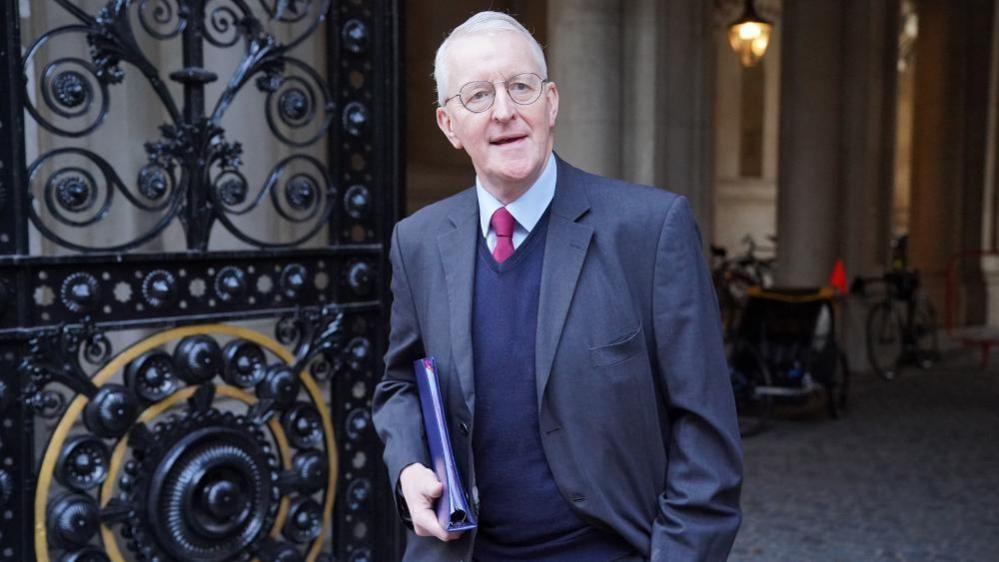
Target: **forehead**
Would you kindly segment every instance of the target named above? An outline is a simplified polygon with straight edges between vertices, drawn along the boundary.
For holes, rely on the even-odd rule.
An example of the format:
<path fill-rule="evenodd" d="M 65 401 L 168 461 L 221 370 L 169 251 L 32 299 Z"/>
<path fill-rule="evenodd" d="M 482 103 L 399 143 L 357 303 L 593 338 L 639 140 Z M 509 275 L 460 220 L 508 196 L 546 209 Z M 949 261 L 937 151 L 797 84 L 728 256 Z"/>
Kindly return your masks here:
<path fill-rule="evenodd" d="M 536 60 L 533 55 L 531 42 L 520 33 L 510 30 L 483 30 L 454 40 L 448 45 L 447 53 L 449 81 L 456 86 L 474 80 L 495 80 L 526 72 L 541 73 Z"/>

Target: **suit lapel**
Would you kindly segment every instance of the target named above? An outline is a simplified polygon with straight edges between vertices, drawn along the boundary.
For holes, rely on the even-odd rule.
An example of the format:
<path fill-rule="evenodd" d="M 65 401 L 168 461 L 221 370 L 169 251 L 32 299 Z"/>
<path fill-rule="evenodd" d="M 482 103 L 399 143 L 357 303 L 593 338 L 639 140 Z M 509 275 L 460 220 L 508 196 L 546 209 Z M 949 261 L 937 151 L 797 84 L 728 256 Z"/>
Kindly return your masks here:
<path fill-rule="evenodd" d="M 470 411 L 474 413 L 474 367 L 472 351 L 471 331 L 472 305 L 476 248 L 478 237 L 477 204 L 473 189 L 449 217 L 454 228 L 439 235 L 437 239 L 446 280 L 449 309 L 449 331 L 454 364 L 461 390 Z"/>
<path fill-rule="evenodd" d="M 556 190 L 552 205 L 546 242 L 540 292 L 536 339 L 536 378 L 538 407 L 540 411 L 545 389 L 551 373 L 556 350 L 558 346 L 575 289 L 593 233 L 593 227 L 576 222 L 590 208 L 584 186 L 571 178 L 575 170 L 557 158 L 558 168 Z"/>

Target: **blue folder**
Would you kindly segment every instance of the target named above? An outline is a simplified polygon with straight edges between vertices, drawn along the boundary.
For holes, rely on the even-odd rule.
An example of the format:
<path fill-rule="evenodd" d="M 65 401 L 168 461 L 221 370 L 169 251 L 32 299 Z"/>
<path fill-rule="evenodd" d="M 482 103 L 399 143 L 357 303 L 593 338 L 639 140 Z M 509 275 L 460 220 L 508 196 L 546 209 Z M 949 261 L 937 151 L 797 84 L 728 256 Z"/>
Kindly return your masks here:
<path fill-rule="evenodd" d="M 444 530 L 448 532 L 459 532 L 476 528 L 475 516 L 468 503 L 468 497 L 461 483 L 449 435 L 443 400 L 441 393 L 436 362 L 433 356 L 415 361 L 414 367 L 424 423 L 433 469 L 443 486 L 443 492 L 436 505 L 437 518 Z"/>

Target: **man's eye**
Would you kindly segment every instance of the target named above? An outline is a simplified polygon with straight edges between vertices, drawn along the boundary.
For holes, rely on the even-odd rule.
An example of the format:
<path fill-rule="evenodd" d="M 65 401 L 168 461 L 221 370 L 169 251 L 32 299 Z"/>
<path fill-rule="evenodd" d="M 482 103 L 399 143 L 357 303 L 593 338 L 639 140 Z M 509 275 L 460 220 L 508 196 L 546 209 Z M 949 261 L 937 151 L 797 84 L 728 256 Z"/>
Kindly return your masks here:
<path fill-rule="evenodd" d="M 488 92 L 484 90 L 478 90 L 472 92 L 469 96 L 469 101 L 479 101 L 484 99 L 488 96 Z"/>
<path fill-rule="evenodd" d="M 525 92 L 531 90 L 532 88 L 530 85 L 524 82 L 515 82 L 510 85 L 510 89 L 514 91 Z"/>

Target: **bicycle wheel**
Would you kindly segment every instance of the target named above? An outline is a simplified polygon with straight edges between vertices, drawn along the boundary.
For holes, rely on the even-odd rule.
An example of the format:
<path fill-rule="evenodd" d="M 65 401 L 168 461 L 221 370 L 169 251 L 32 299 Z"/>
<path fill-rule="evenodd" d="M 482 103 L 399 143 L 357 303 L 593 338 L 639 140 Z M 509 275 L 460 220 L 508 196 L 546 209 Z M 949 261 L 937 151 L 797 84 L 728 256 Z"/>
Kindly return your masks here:
<path fill-rule="evenodd" d="M 769 369 L 760 354 L 753 345 L 742 342 L 731 343 L 728 356 L 731 381 L 736 400 L 740 435 L 744 437 L 755 435 L 764 429 L 771 418 L 773 406 L 773 396 L 757 391 L 762 387 L 769 387 L 772 381 Z"/>
<path fill-rule="evenodd" d="M 904 350 L 900 319 L 896 311 L 890 302 L 882 302 L 871 309 L 868 314 L 866 326 L 867 328 L 866 339 L 868 358 L 872 369 L 880 376 L 886 380 L 892 380 L 896 377 L 900 360 Z"/>
<path fill-rule="evenodd" d="M 912 325 L 915 360 L 923 369 L 928 369 L 939 360 L 939 350 L 937 334 L 936 310 L 928 299 L 923 298 L 919 300 L 913 313 Z"/>

